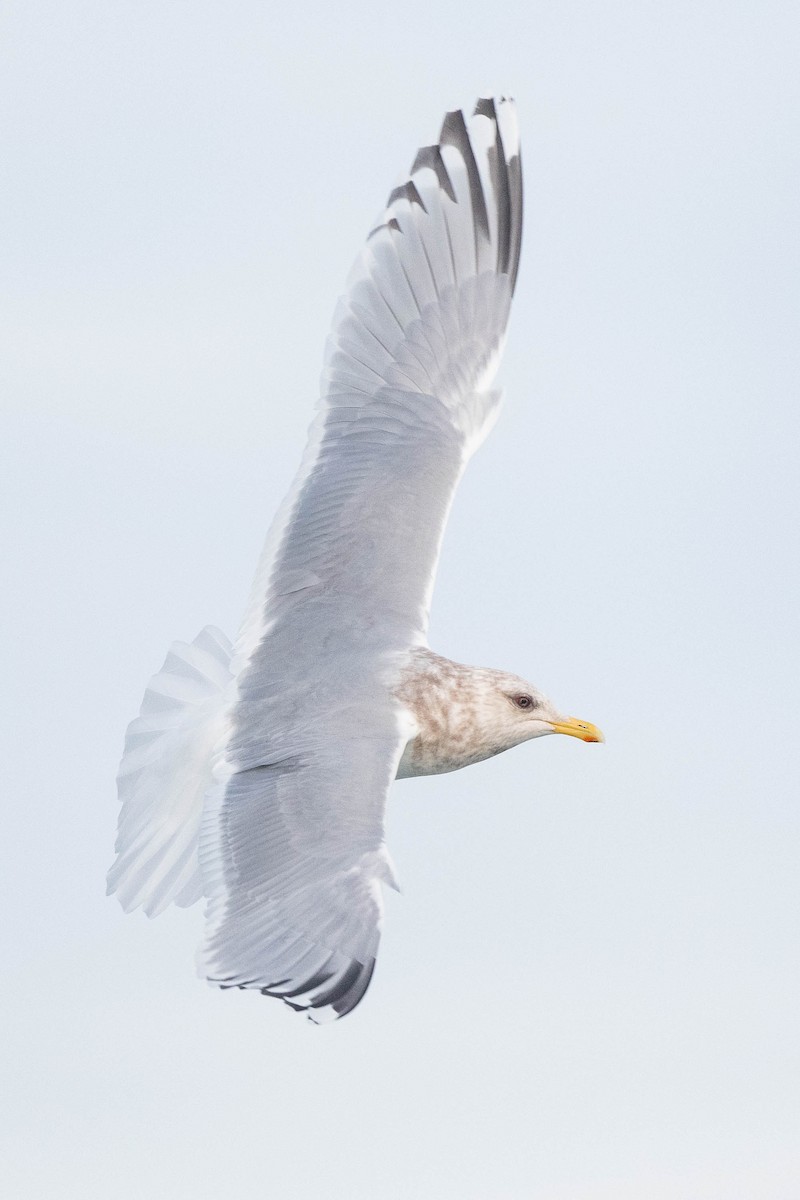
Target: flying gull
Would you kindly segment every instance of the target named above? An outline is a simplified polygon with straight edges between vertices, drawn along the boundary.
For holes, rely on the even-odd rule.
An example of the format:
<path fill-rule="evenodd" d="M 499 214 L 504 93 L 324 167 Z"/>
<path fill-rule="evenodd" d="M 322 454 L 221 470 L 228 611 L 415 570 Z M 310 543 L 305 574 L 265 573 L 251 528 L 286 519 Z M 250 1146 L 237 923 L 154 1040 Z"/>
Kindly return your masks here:
<path fill-rule="evenodd" d="M 393 779 L 453 771 L 545 734 L 564 733 L 592 743 L 603 739 L 596 726 L 560 714 L 533 684 L 507 672 L 458 665 L 434 653 L 427 645 L 429 607 L 441 541 L 454 492 L 465 465 L 496 419 L 501 395 L 491 387 L 501 353 L 519 262 L 522 225 L 522 176 L 515 106 L 511 100 L 483 98 L 471 114 L 448 112 L 436 144 L 419 149 L 407 179 L 391 192 L 381 218 L 366 240 L 335 313 L 327 348 L 320 400 L 299 472 L 270 529 L 236 642 L 207 626 L 191 644 L 176 642 L 145 692 L 139 716 L 128 728 L 118 782 L 121 805 L 115 860 L 107 880 L 126 912 L 140 905 L 149 916 L 206 898 L 205 937 L 200 954 L 201 972 L 213 985 L 253 989 L 282 1000 L 319 1022 L 351 1012 L 366 992 L 377 955 L 383 908 L 382 885 L 397 886 L 385 839 L 385 806 Z"/>

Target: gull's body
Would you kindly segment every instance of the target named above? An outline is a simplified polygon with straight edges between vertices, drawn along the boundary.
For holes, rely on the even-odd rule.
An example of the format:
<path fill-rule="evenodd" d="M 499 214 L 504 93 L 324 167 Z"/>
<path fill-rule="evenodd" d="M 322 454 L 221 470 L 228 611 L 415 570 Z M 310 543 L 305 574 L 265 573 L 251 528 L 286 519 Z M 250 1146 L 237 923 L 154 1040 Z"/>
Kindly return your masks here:
<path fill-rule="evenodd" d="M 375 963 L 382 910 L 381 885 L 396 883 L 384 839 L 385 800 L 392 779 L 455 770 L 546 733 L 563 732 L 598 741 L 596 728 L 561 716 L 528 682 L 503 672 L 460 666 L 433 653 L 427 645 L 428 612 L 440 545 L 453 494 L 465 464 L 495 420 L 500 396 L 490 388 L 501 350 L 519 261 L 522 215 L 521 166 L 513 103 L 482 100 L 468 123 L 460 113 L 448 113 L 437 145 L 419 151 L 408 181 L 392 192 L 385 212 L 356 263 L 329 338 L 321 401 L 298 476 L 270 530 L 241 629 L 233 647 L 217 630 L 205 629 L 191 645 L 176 643 L 146 692 L 140 716 L 129 728 L 119 782 L 122 803 L 117 850 L 108 885 L 127 909 L 141 904 L 149 914 L 205 896 L 207 905 L 202 971 L 213 984 L 261 989 L 320 1019 L 349 1012 L 364 994 Z"/>

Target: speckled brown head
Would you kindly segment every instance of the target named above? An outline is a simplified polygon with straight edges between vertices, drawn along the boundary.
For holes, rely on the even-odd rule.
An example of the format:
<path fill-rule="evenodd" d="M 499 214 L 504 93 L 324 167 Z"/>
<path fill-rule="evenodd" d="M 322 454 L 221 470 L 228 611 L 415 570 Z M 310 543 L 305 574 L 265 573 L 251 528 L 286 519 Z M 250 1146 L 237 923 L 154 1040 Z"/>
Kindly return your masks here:
<path fill-rule="evenodd" d="M 397 778 L 449 772 L 493 756 L 525 741 L 552 733 L 563 733 L 588 742 L 602 742 L 604 736 L 593 724 L 560 714 L 540 691 L 516 675 L 492 669 L 464 666 L 423 649 L 414 651 L 393 694 L 410 715 L 412 733 L 401 760 Z"/>

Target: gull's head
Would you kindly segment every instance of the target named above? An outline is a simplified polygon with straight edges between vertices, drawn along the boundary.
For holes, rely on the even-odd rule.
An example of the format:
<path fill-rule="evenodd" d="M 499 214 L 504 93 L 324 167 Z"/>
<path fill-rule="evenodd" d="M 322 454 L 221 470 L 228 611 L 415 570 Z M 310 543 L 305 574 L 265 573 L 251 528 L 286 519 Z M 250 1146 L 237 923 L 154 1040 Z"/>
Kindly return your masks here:
<path fill-rule="evenodd" d="M 485 672 L 481 688 L 481 723 L 492 729 L 496 743 L 504 749 L 541 736 L 557 733 L 575 737 L 585 742 L 601 742 L 605 740 L 600 730 L 590 722 L 560 713 L 549 699 L 530 683 L 516 676 L 503 672 Z"/>
<path fill-rule="evenodd" d="M 441 657 L 426 649 L 415 652 L 395 694 L 411 715 L 413 731 L 398 767 L 398 776 L 434 774 L 456 770 L 498 754 L 528 740 L 554 733 L 561 733 L 589 742 L 603 742 L 603 734 L 590 722 L 563 715 L 538 689 L 520 677 L 497 670 L 464 666 Z"/>

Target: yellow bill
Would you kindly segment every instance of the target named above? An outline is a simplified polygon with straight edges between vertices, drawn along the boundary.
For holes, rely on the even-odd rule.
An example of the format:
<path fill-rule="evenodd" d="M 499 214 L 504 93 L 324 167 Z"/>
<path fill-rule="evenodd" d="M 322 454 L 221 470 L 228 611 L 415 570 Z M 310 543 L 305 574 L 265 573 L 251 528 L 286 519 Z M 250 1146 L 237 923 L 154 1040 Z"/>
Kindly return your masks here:
<path fill-rule="evenodd" d="M 554 732 L 564 734 L 578 738 L 586 742 L 600 743 L 605 741 L 603 734 L 595 725 L 572 717 L 568 717 L 556 722 L 551 723 Z"/>

